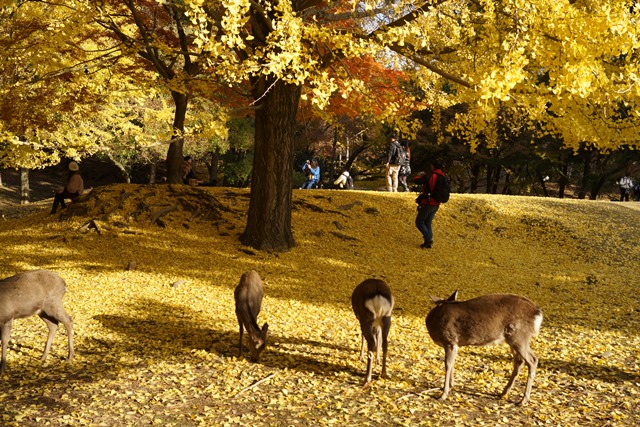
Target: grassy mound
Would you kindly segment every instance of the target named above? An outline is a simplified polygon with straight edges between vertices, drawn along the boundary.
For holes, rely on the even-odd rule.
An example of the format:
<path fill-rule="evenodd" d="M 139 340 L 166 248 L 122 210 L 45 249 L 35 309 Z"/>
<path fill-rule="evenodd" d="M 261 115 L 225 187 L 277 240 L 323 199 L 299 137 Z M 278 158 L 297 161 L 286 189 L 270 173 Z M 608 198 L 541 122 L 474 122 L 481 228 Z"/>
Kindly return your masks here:
<path fill-rule="evenodd" d="M 636 425 L 640 420 L 639 395 L 640 319 L 637 276 L 640 266 L 640 221 L 634 204 L 482 195 L 455 195 L 439 210 L 434 222 L 435 244 L 431 250 L 420 250 L 421 238 L 414 225 L 415 194 L 349 191 L 294 191 L 292 216 L 296 247 L 287 253 L 264 253 L 242 246 L 237 238 L 244 229 L 249 198 L 248 190 L 159 185 L 155 186 L 115 185 L 98 188 L 56 216 L 42 212 L 0 222 L 0 237 L 5 261 L 0 267 L 1 278 L 29 269 L 48 268 L 61 273 L 69 287 L 65 304 L 76 326 L 76 361 L 65 365 L 65 332 L 59 332 L 45 369 L 39 359 L 47 331 L 41 319 L 33 318 L 15 321 L 5 377 L 0 381 L 1 424 L 9 426 L 52 425 L 330 425 L 338 423 L 354 425 Z M 507 400 L 496 400 L 512 369 L 508 347 L 462 348 L 456 363 L 456 385 L 446 403 L 436 402 L 444 377 L 443 350 L 430 341 L 423 320 L 432 306 L 428 295 L 448 296 L 458 288 L 461 300 L 497 291 L 526 295 L 540 305 L 546 318 L 532 347 L 541 360 L 528 408 L 514 406 L 524 389 L 525 369 Z M 360 334 L 349 304 L 353 288 L 367 277 L 383 278 L 390 284 L 397 301 L 390 335 L 389 380 L 376 380 L 370 388 L 361 389 L 366 364 L 358 360 Z M 248 350 L 237 359 L 238 329 L 232 293 L 242 272 L 254 268 L 265 281 L 265 296 L 259 322 L 269 322 L 270 340 L 259 365 L 248 362 Z"/>

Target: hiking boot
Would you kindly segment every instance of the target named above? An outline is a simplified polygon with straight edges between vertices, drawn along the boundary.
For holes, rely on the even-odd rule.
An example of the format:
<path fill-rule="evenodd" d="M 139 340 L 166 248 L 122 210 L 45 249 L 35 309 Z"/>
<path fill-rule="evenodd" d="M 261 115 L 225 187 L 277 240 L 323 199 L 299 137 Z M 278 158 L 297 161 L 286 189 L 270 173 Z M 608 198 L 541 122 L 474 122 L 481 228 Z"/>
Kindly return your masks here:
<path fill-rule="evenodd" d="M 432 241 L 429 242 L 425 242 L 419 246 L 424 249 L 429 248 L 433 247 L 432 246 L 433 241 L 432 243 Z"/>

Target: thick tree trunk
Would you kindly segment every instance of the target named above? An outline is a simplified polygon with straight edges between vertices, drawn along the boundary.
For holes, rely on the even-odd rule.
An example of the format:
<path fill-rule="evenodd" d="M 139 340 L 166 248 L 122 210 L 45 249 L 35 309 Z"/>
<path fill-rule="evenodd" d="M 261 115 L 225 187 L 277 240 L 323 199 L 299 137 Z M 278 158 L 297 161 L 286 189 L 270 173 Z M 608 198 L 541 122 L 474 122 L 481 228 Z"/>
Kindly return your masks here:
<path fill-rule="evenodd" d="M 301 91 L 301 87 L 278 81 L 260 80 L 254 87 L 254 97 L 259 103 L 255 119 L 255 151 L 251 184 L 251 196 L 248 213 L 247 226 L 240 239 L 243 244 L 262 250 L 286 251 L 295 245 L 291 225 L 291 213 L 293 178 L 294 127 L 296 114 Z"/>
<path fill-rule="evenodd" d="M 172 139 L 173 141 L 169 147 L 166 160 L 167 178 L 167 183 L 183 183 L 180 174 L 183 158 L 183 151 L 184 139 L 182 133 L 184 130 L 184 126 L 188 102 L 188 96 L 182 93 L 172 92 L 172 96 L 174 101 L 175 107 L 174 121 L 173 125 L 175 133 Z"/>
<path fill-rule="evenodd" d="M 20 168 L 21 186 L 21 204 L 29 204 L 29 194 L 30 190 L 29 177 L 29 169 L 25 168 Z"/>

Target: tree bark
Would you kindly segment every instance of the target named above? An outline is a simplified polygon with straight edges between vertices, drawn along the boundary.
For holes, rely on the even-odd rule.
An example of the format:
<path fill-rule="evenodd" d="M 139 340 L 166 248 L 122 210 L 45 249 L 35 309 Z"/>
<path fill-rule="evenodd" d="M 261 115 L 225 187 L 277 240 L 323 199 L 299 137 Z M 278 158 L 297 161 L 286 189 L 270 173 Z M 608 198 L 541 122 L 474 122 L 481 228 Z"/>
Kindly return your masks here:
<path fill-rule="evenodd" d="M 220 159 L 220 150 L 221 149 L 217 148 L 211 152 L 212 157 L 211 163 L 207 165 L 209 176 L 209 183 L 217 185 L 218 168 L 218 164 Z"/>
<path fill-rule="evenodd" d="M 291 225 L 291 213 L 293 178 L 294 129 L 298 104 L 302 87 L 278 81 L 262 78 L 254 84 L 254 98 L 258 106 L 255 119 L 255 151 L 251 184 L 251 196 L 248 213 L 247 226 L 240 239 L 242 243 L 260 250 L 285 251 L 295 246 Z"/>
<path fill-rule="evenodd" d="M 174 121 L 173 125 L 175 134 L 172 138 L 172 142 L 169 146 L 166 160 L 167 178 L 167 182 L 177 184 L 182 182 L 180 174 L 183 158 L 183 150 L 184 140 L 183 136 L 184 126 L 188 102 L 188 95 L 176 92 L 172 92 L 172 96 L 174 101 L 175 107 Z"/>
<path fill-rule="evenodd" d="M 547 189 L 545 180 L 542 174 L 539 170 L 536 170 L 536 175 L 543 192 L 544 197 L 549 197 L 549 194 L 548 189 Z"/>
<path fill-rule="evenodd" d="M 157 164 L 155 158 L 151 161 L 150 165 L 149 178 L 149 184 L 155 184 L 156 180 Z"/>
<path fill-rule="evenodd" d="M 477 161 L 473 161 L 471 169 L 471 174 L 470 187 L 469 192 L 473 194 L 477 192 L 481 167 L 480 163 Z"/>
<path fill-rule="evenodd" d="M 334 127 L 332 146 L 332 150 L 331 165 L 329 173 L 329 180 L 332 181 L 335 179 L 336 173 L 336 166 L 337 150 L 338 134 L 338 130 Z"/>
<path fill-rule="evenodd" d="M 578 199 L 585 199 L 586 195 L 588 183 L 591 175 L 591 171 L 592 151 L 583 151 L 583 172 L 579 190 L 578 195 Z"/>
<path fill-rule="evenodd" d="M 25 168 L 20 168 L 21 186 L 21 204 L 29 204 L 29 194 L 30 190 L 29 177 L 29 169 Z"/>
<path fill-rule="evenodd" d="M 565 189 L 568 182 L 568 174 L 569 160 L 568 158 L 563 161 L 561 171 L 561 175 L 558 182 L 559 186 L 558 191 L 558 197 L 560 198 L 564 198 Z"/>

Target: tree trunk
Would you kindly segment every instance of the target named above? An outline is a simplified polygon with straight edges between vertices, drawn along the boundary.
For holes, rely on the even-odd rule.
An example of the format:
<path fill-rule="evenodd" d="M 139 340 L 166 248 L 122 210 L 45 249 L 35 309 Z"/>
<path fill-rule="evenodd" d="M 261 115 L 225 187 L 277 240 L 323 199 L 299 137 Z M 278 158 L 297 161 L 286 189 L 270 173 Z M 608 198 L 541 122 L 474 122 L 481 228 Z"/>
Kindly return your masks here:
<path fill-rule="evenodd" d="M 29 194 L 30 190 L 29 177 L 29 169 L 25 168 L 20 168 L 21 186 L 21 204 L 29 204 Z"/>
<path fill-rule="evenodd" d="M 601 189 L 605 182 L 605 177 L 601 177 L 597 179 L 597 180 L 593 185 L 591 189 L 589 199 L 592 200 L 596 200 L 599 193 Z"/>
<path fill-rule="evenodd" d="M 151 161 L 150 165 L 149 178 L 149 184 L 153 184 L 156 182 L 157 164 L 155 158 Z"/>
<path fill-rule="evenodd" d="M 539 170 L 536 170 L 536 175 L 543 192 L 544 197 L 549 197 L 549 194 L 548 189 L 547 189 L 545 180 L 542 174 Z"/>
<path fill-rule="evenodd" d="M 124 180 L 127 184 L 131 183 L 131 180 L 130 173 L 124 165 L 113 157 L 109 155 L 107 155 L 111 161 L 118 169 L 121 173 Z"/>
<path fill-rule="evenodd" d="M 216 148 L 211 154 L 212 156 L 211 163 L 207 165 L 208 167 L 209 179 L 209 183 L 213 185 L 217 185 L 218 168 L 218 164 L 220 159 L 220 149 Z"/>
<path fill-rule="evenodd" d="M 335 179 L 336 173 L 337 148 L 338 136 L 338 132 L 336 128 L 334 128 L 334 131 L 332 144 L 332 148 L 331 167 L 329 173 L 329 180 L 332 181 Z"/>
<path fill-rule="evenodd" d="M 591 173 L 591 169 L 592 153 L 591 151 L 584 151 L 584 157 L 583 172 L 580 187 L 578 194 L 578 199 L 584 199 L 586 195 L 586 192 Z"/>
<path fill-rule="evenodd" d="M 281 81 L 274 81 L 261 78 L 254 86 L 254 98 L 259 104 L 255 116 L 255 151 L 251 184 L 251 196 L 248 213 L 247 226 L 241 237 L 241 243 L 261 250 L 286 251 L 295 245 L 291 225 L 291 213 L 293 178 L 294 127 L 301 88 Z"/>
<path fill-rule="evenodd" d="M 481 166 L 479 162 L 475 161 L 474 161 L 472 165 L 471 172 L 471 176 L 470 187 L 469 192 L 473 194 L 477 192 L 478 188 L 479 178 L 481 170 Z"/>
<path fill-rule="evenodd" d="M 504 181 L 502 194 L 506 195 L 510 195 L 513 194 L 511 187 L 511 174 L 509 170 L 508 169 L 505 173 L 505 179 Z"/>
<path fill-rule="evenodd" d="M 565 189 L 568 182 L 568 175 L 569 159 L 567 158 L 562 162 L 561 176 L 558 183 L 559 184 L 558 193 L 558 197 L 560 198 L 564 198 Z"/>
<path fill-rule="evenodd" d="M 184 126 L 188 102 L 188 95 L 176 92 L 172 92 L 172 96 L 174 101 L 175 107 L 174 121 L 173 125 L 174 129 L 174 134 L 172 138 L 172 142 L 169 147 L 166 160 L 167 178 L 167 183 L 183 183 L 180 175 L 183 159 L 183 150 L 184 140 L 183 136 Z"/>

